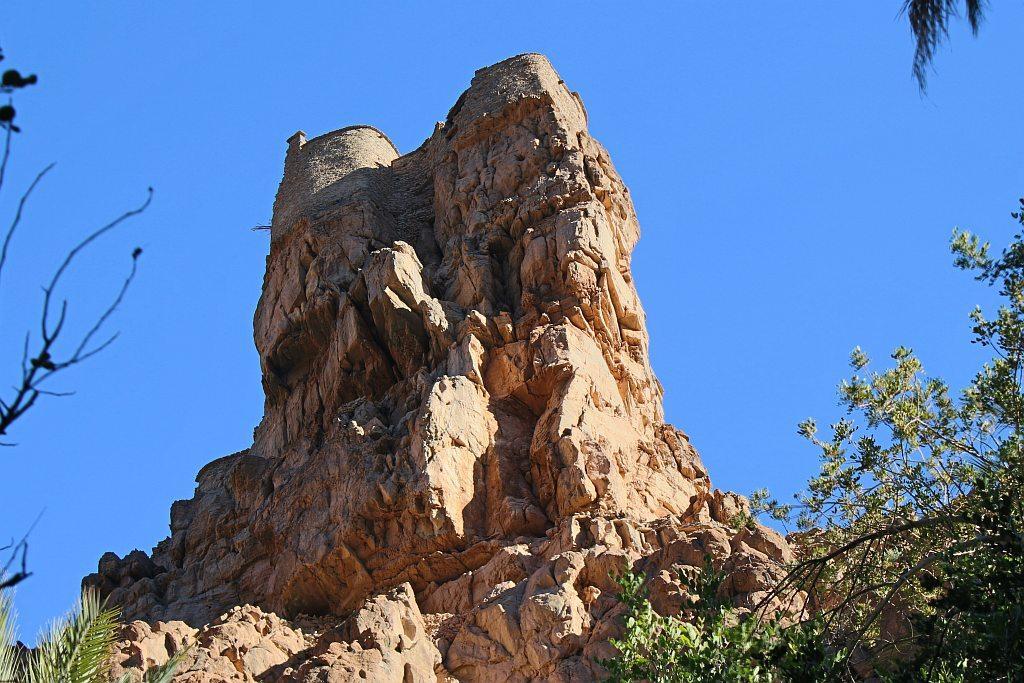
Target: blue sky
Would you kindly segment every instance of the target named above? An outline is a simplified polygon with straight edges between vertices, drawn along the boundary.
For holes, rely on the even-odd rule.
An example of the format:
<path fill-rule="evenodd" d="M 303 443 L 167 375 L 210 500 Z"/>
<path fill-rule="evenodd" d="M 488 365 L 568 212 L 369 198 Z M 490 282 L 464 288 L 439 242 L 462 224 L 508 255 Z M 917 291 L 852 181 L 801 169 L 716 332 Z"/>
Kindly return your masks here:
<path fill-rule="evenodd" d="M 787 497 L 815 471 L 815 453 L 794 434 L 797 421 L 813 415 L 825 423 L 838 416 L 834 384 L 845 375 L 847 353 L 858 343 L 881 360 L 898 343 L 915 347 L 932 371 L 962 385 L 982 359 L 969 343 L 968 311 L 992 295 L 951 266 L 946 242 L 956 224 L 1003 241 L 1011 232 L 1009 213 L 1024 190 L 1021 62 L 1024 3 L 997 3 L 977 41 L 958 25 L 938 57 L 927 98 L 920 96 L 910 75 L 912 42 L 898 2 L 728 3 L 337 3 L 55 3 L 47 7 L 19 0 L 0 7 L 0 42 L 12 66 L 40 73 L 40 84 L 17 99 L 21 125 L 0 212 L 10 217 L 15 195 L 49 161 L 58 165 L 33 199 L 0 294 L 0 372 L 14 382 L 24 329 L 36 326 L 40 285 L 73 240 L 157 190 L 151 209 L 88 253 L 66 283 L 73 323 L 82 329 L 128 269 L 132 247 L 144 247 L 139 279 L 113 322 L 123 335 L 110 350 L 54 385 L 78 394 L 44 402 L 13 429 L 17 448 L 1 450 L 0 537 L 18 536 L 46 509 L 31 537 L 31 577 L 15 596 L 26 639 L 67 607 L 104 550 L 148 549 L 167 534 L 169 504 L 192 494 L 194 473 L 209 460 L 247 447 L 263 408 L 258 362 L 251 338 L 251 318 L 260 290 L 269 237 L 249 228 L 268 222 L 288 136 L 300 128 L 313 135 L 356 122 L 379 126 L 406 152 L 418 146 L 467 85 L 475 69 L 524 51 L 544 52 L 588 106 L 592 133 L 603 142 L 632 191 L 644 234 L 634 256 L 634 273 L 648 316 L 654 366 L 665 387 L 667 418 L 692 436 L 718 486 L 743 492 L 765 485 Z"/>

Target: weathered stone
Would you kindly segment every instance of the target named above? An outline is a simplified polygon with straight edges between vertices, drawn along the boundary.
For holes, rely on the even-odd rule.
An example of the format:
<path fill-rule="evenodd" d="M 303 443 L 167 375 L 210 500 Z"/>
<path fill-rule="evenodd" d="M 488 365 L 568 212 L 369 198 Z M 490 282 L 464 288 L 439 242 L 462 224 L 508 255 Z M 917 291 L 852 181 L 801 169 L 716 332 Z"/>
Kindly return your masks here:
<path fill-rule="evenodd" d="M 440 665 L 440 655 L 428 634 L 410 586 L 405 584 L 392 591 L 368 599 L 361 608 L 346 619 L 334 625 L 329 620 L 307 621 L 307 630 L 250 605 L 236 607 L 198 631 L 181 622 L 157 623 L 152 627 L 140 620 L 122 626 L 121 637 L 115 647 L 113 673 L 118 676 L 128 673 L 138 679 L 149 666 L 164 664 L 177 653 L 184 652 L 175 680 L 189 683 L 214 682 L 289 681 L 296 682 L 367 680 L 398 683 L 435 681 Z"/>
<path fill-rule="evenodd" d="M 791 555 L 783 538 L 763 528 L 731 526 L 748 511 L 742 497 L 714 491 L 689 438 L 663 421 L 662 391 L 649 362 L 645 319 L 629 268 L 639 229 L 630 197 L 604 149 L 588 135 L 586 110 L 543 57 L 528 53 L 480 70 L 450 113 L 419 148 L 403 156 L 373 127 L 350 127 L 308 140 L 301 134 L 291 137 L 273 215 L 270 254 L 254 327 L 266 398 L 264 416 L 250 449 L 214 461 L 199 471 L 195 496 L 171 506 L 171 534 L 151 554 L 105 555 L 86 583 L 95 585 L 132 619 L 118 647 L 117 667 L 138 672 L 191 644 L 179 681 L 252 681 L 594 680 L 620 626 L 614 575 L 632 569 L 648 573 L 658 611 L 676 613 L 691 603 L 686 577 L 709 561 L 728 576 L 721 593 L 743 609 L 752 606 Z"/>

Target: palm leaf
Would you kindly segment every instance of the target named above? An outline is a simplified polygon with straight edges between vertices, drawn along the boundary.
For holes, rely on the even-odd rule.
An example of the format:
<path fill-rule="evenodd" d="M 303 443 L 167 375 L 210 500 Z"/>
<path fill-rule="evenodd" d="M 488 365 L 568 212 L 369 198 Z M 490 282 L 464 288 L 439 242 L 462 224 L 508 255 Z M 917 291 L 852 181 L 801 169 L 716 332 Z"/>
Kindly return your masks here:
<path fill-rule="evenodd" d="M 141 683 L 172 683 L 174 675 L 184 658 L 190 648 L 185 648 L 174 655 L 165 663 L 161 665 L 155 665 L 146 670 L 142 678 Z M 116 683 L 138 683 L 138 679 L 129 671 L 120 677 Z"/>
<path fill-rule="evenodd" d="M 16 646 L 16 634 L 15 615 L 10 593 L 0 590 L 0 683 L 13 683 L 19 680 L 20 664 L 20 659 Z"/>
<path fill-rule="evenodd" d="M 30 683 L 99 683 L 108 677 L 110 666 L 110 655 L 116 636 L 119 612 L 116 608 L 105 610 L 95 590 L 86 589 L 82 593 L 75 607 L 65 619 L 55 622 L 28 661 L 26 681 Z"/>
<path fill-rule="evenodd" d="M 145 673 L 143 679 L 143 683 L 171 683 L 176 672 L 190 648 L 185 648 L 180 651 L 170 658 L 165 664 L 149 668 Z"/>

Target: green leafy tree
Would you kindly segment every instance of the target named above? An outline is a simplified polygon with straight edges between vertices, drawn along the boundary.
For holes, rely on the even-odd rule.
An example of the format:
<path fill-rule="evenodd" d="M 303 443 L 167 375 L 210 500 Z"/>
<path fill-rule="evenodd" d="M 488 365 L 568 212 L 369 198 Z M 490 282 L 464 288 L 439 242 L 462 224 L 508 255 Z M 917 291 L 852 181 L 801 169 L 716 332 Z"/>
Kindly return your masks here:
<path fill-rule="evenodd" d="M 821 469 L 794 506 L 782 506 L 760 493 L 762 508 L 783 519 L 795 513 L 806 555 L 773 593 L 807 590 L 831 640 L 845 644 L 876 671 L 904 680 L 1024 681 L 1024 391 L 1024 239 L 1019 231 L 997 257 L 976 235 L 956 230 L 951 244 L 956 266 L 973 272 L 978 280 L 998 288 L 1002 304 L 990 319 L 978 307 L 970 314 L 975 343 L 992 355 L 957 397 L 944 380 L 926 375 L 920 360 L 906 347 L 894 351 L 890 368 L 871 372 L 868 356 L 858 348 L 850 357 L 854 375 L 840 385 L 840 401 L 848 413 L 821 436 L 813 419 L 800 424 L 800 433 L 820 449 Z M 1024 198 L 1012 218 L 1024 225 Z"/>
<path fill-rule="evenodd" d="M 619 653 L 613 658 L 602 662 L 612 682 L 646 681 L 653 683 L 693 683 L 711 681 L 723 683 L 769 683 L 781 681 L 841 681 L 849 678 L 845 669 L 845 654 L 828 648 L 816 621 L 785 626 L 778 615 L 766 620 L 743 618 L 732 608 L 717 599 L 717 589 L 722 577 L 708 567 L 692 582 L 699 599 L 692 620 L 679 616 L 660 616 L 653 608 L 645 591 L 645 578 L 642 574 L 628 573 L 618 578 L 621 591 L 619 598 L 626 607 L 624 636 L 611 641 Z"/>

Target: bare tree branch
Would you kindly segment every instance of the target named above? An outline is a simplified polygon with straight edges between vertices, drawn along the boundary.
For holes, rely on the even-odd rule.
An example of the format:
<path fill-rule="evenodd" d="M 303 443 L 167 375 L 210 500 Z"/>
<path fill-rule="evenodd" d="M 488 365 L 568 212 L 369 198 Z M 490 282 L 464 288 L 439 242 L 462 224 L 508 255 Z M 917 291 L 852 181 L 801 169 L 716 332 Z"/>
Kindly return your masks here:
<path fill-rule="evenodd" d="M 151 202 L 153 194 L 153 189 L 148 187 L 146 200 L 138 208 L 127 211 L 89 235 L 71 249 L 55 273 L 49 285 L 43 289 L 45 293 L 42 320 L 42 329 L 43 339 L 47 338 L 48 315 L 52 296 L 61 278 L 75 257 L 84 249 L 101 236 L 116 227 L 124 221 L 145 211 Z M 133 256 L 133 275 L 134 273 L 134 262 L 137 258 Z"/>
<path fill-rule="evenodd" d="M 55 347 L 67 321 L 69 305 L 67 300 L 61 300 L 59 311 L 54 320 L 51 310 L 54 305 L 54 295 L 63 276 L 78 255 L 99 238 L 130 218 L 146 210 L 152 201 L 153 189 L 149 188 L 144 202 L 136 208 L 125 212 L 86 236 L 69 251 L 54 273 L 48 285 L 43 287 L 44 296 L 40 324 L 40 344 L 34 354 L 30 356 L 31 333 L 26 333 L 21 364 L 21 382 L 13 388 L 13 397 L 0 402 L 0 435 L 6 434 L 11 425 L 33 407 L 40 396 L 61 396 L 69 393 L 45 390 L 39 387 L 56 373 L 85 361 L 104 350 L 117 339 L 117 332 L 99 344 L 91 346 L 96 336 L 121 304 L 137 273 L 138 258 L 142 251 L 138 247 L 131 253 L 132 262 L 130 271 L 111 302 L 77 343 L 72 353 L 64 358 L 57 357 Z M 19 209 L 19 213 L 7 235 L 0 260 L 1 270 L 11 237 L 20 217 L 20 210 L 32 189 L 51 167 L 46 167 L 23 197 Z"/>
<path fill-rule="evenodd" d="M 11 588 L 32 575 L 27 569 L 28 538 L 40 520 L 45 511 L 45 507 L 37 516 L 20 540 L 16 544 L 13 540 L 9 545 L 0 548 L 0 552 L 10 549 L 12 553 L 0 571 L 0 590 Z M 21 567 L 16 571 L 11 572 L 11 568 L 17 566 Z"/>
<path fill-rule="evenodd" d="M 2 189 L 6 171 L 7 165 L 10 155 L 13 130 L 9 127 L 6 128 L 4 150 L 2 160 L 0 160 L 0 189 Z"/>
<path fill-rule="evenodd" d="M 5 236 L 0 254 L 0 277 L 2 277 L 2 272 L 6 263 L 10 244 L 16 229 L 20 222 L 24 208 L 32 192 L 45 175 L 54 167 L 54 164 L 50 164 L 39 173 L 21 197 L 13 220 Z M 8 138 L 7 148 L 5 155 L 9 152 L 9 140 Z M 0 185 L 2 185 L 2 179 L 0 179 Z M 3 163 L 6 164 L 6 157 Z M 9 139 L 10 133 L 7 134 Z"/>

